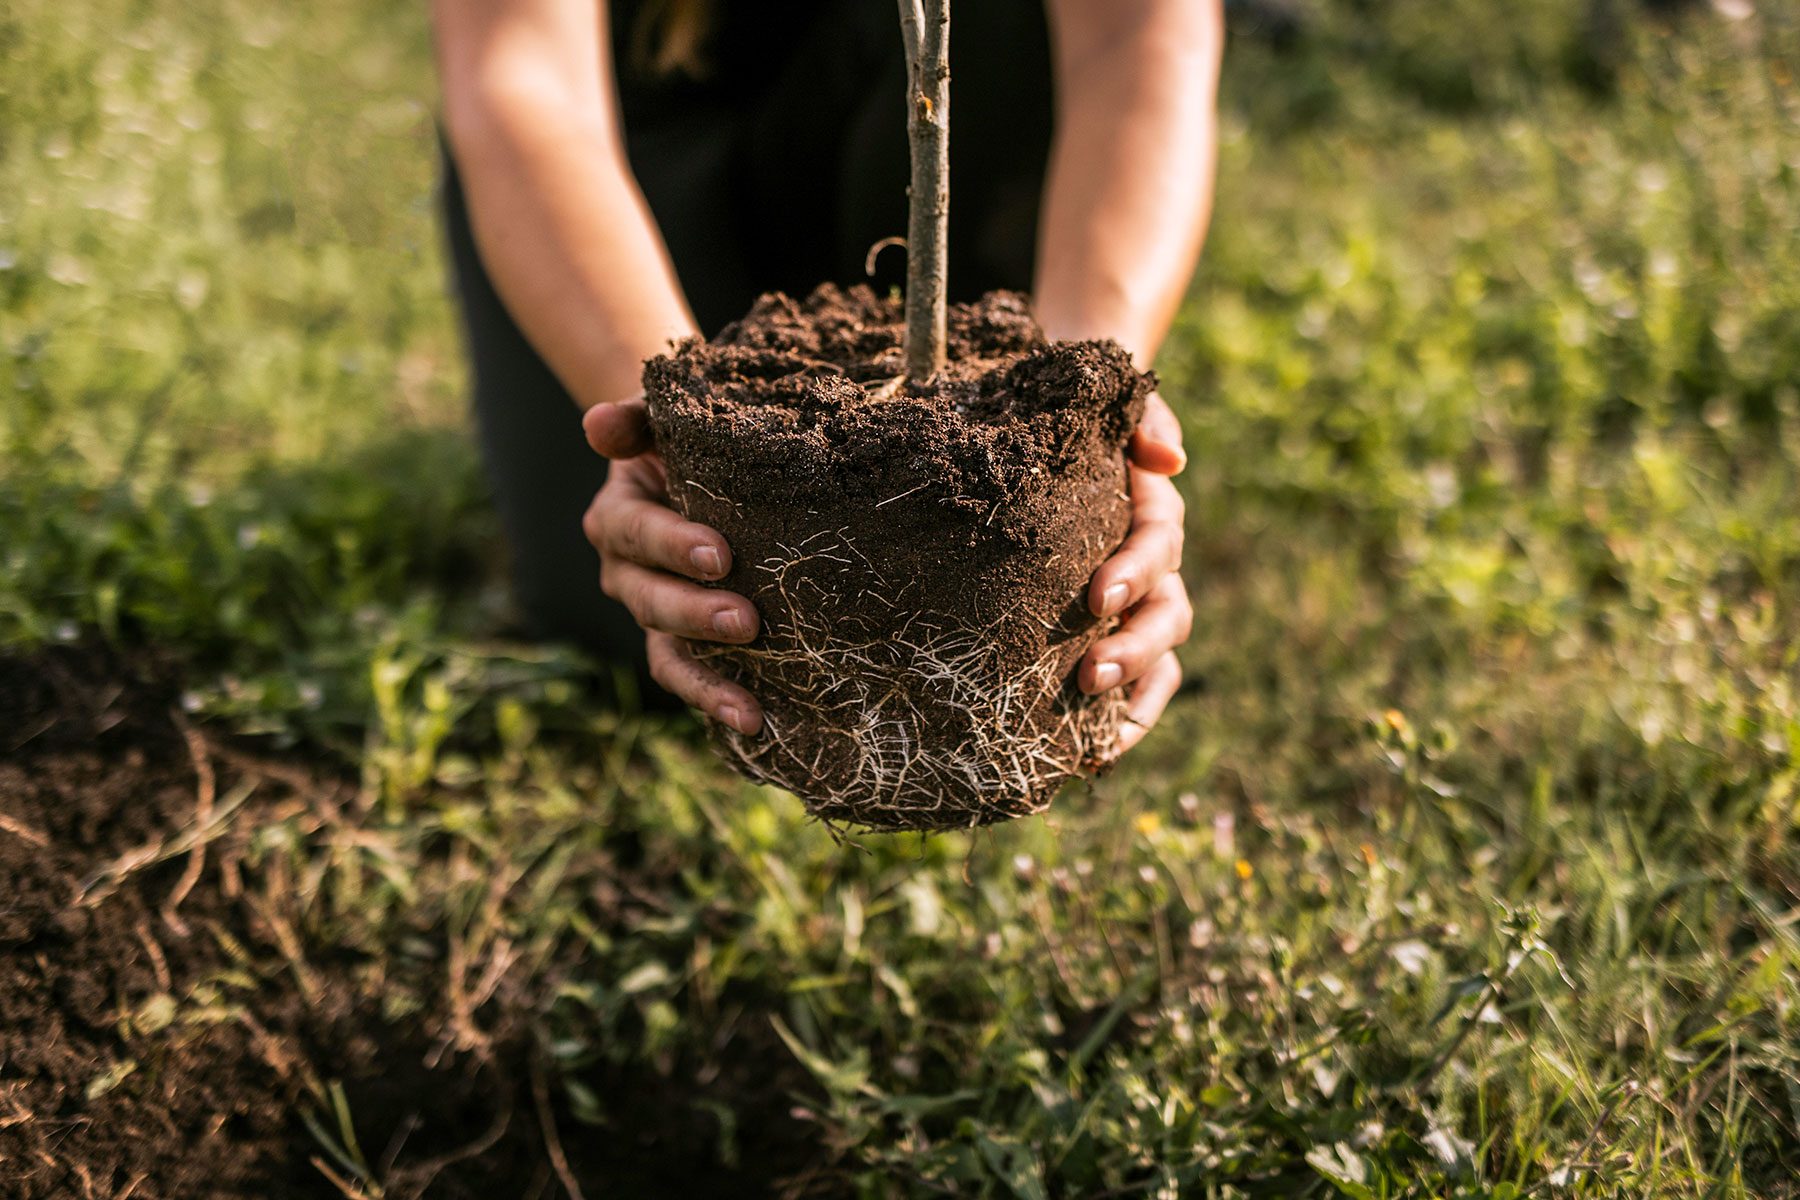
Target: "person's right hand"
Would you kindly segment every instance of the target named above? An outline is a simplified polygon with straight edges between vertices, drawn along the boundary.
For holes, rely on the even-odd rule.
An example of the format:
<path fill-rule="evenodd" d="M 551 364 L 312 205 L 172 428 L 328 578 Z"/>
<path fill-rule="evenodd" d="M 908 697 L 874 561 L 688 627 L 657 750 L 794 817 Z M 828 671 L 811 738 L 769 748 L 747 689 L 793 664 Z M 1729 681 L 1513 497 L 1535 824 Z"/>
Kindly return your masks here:
<path fill-rule="evenodd" d="M 611 461 L 608 477 L 583 518 L 584 532 L 599 554 L 602 592 L 625 605 L 645 631 L 650 675 L 670 692 L 741 733 L 754 736 L 762 726 L 762 713 L 755 699 L 694 658 L 682 638 L 737 644 L 749 643 L 758 632 L 759 616 L 747 598 L 691 581 L 721 579 L 731 567 L 731 551 L 720 532 L 684 519 L 669 506 L 664 466 L 653 448 L 644 400 L 637 398 L 593 407 L 583 417 L 583 428 L 591 447 Z"/>

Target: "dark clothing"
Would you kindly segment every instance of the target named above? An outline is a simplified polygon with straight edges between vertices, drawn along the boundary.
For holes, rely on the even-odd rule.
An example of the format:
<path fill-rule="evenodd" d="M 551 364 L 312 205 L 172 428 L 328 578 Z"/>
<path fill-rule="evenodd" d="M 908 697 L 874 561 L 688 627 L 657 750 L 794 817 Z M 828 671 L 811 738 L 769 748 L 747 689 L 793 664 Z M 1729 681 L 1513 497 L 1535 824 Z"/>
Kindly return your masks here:
<path fill-rule="evenodd" d="M 719 0 L 705 78 L 653 78 L 633 65 L 630 47 L 640 5 L 615 2 L 613 38 L 628 156 L 701 329 L 710 337 L 767 290 L 803 295 L 820 282 L 860 282 L 868 247 L 905 230 L 908 169 L 903 62 L 897 17 L 890 0 L 759 3 Z M 575 404 L 509 316 L 478 257 L 455 164 L 447 154 L 443 195 L 455 289 L 466 327 L 479 440 L 510 551 L 516 597 L 534 635 L 575 642 L 607 662 L 632 665 L 644 679 L 642 635 L 627 612 L 598 591 L 596 558 L 580 529 L 580 517 L 605 478 L 605 464 L 584 445 Z M 950 286 L 952 299 L 969 299 L 996 288 L 1028 290 L 1051 127 L 1051 87 L 1047 30 L 1039 0 L 981 0 L 958 9 L 952 31 Z M 903 252 L 882 254 L 874 286 L 898 286 L 903 276 Z"/>

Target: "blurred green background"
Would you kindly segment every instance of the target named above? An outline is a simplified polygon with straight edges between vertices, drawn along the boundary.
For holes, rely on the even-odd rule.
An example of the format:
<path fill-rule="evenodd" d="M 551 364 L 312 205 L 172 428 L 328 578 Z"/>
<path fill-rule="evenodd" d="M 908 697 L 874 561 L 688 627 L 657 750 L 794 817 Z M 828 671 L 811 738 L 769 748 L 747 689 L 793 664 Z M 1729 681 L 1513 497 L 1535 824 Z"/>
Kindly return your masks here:
<path fill-rule="evenodd" d="M 801 1106 L 811 1187 L 838 1192 L 1004 1196 L 1793 1196 L 1800 1165 L 1800 851 L 1796 841 L 1800 526 L 1800 14 L 1787 2 L 1272 0 L 1232 7 L 1217 217 L 1204 264 L 1160 367 L 1192 449 L 1188 573 L 1199 620 L 1184 663 L 1202 685 L 1112 777 L 1064 796 L 1052 816 L 970 837 L 833 839 L 786 797 L 729 778 L 687 728 L 598 709 L 573 654 L 508 642 L 496 540 L 464 426 L 461 369 L 434 226 L 434 97 L 423 5 L 11 0 L 0 12 L 0 638 L 13 653 L 98 640 L 174 665 L 191 708 L 360 779 L 357 840 L 292 836 L 282 850 L 320 871 L 294 922 L 308 940 L 376 956 L 396 1021 L 432 1021 L 439 973 L 408 947 L 418 929 L 465 936 L 470 896 L 503 875 L 512 1000 L 560 1069 L 558 1095 L 603 1138 L 632 1128 L 631 1100 L 593 1086 L 597 1070 L 657 1082 L 750 1194 L 776 1174 L 747 1130 L 762 1112 Z M 605 904 L 594 881 L 625 875 L 653 903 Z M 745 1055 L 774 1053 L 791 1068 L 743 1083 Z"/>

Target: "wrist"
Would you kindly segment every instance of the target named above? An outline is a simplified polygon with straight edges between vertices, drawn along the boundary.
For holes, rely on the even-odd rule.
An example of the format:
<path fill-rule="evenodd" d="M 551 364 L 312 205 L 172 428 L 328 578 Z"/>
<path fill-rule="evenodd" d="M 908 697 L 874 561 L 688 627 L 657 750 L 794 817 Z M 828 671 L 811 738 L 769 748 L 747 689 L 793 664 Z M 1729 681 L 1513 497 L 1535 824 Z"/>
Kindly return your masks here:
<path fill-rule="evenodd" d="M 1122 346 L 1132 357 L 1139 369 L 1148 369 L 1154 358 L 1157 339 L 1150 335 L 1143 322 L 1130 315 L 1128 305 L 1095 302 L 1107 298 L 1102 295 L 1088 298 L 1088 302 L 1075 306 L 1063 307 L 1047 303 L 1040 308 L 1038 319 L 1046 338 L 1053 341 L 1112 340 Z"/>
<path fill-rule="evenodd" d="M 629 328 L 614 326 L 605 328 L 594 344 L 589 368 L 580 382 L 569 387 L 577 404 L 584 412 L 598 405 L 627 401 L 641 396 L 643 367 L 647 360 L 668 351 L 676 342 L 699 334 L 693 322 L 684 315 L 654 323 L 635 323 Z"/>

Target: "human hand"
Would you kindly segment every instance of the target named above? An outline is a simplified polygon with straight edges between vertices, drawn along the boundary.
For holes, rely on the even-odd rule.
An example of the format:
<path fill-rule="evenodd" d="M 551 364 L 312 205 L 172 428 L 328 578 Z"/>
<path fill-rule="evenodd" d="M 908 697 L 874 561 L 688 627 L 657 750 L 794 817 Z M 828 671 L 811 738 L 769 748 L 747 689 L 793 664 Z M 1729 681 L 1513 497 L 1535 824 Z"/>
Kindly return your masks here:
<path fill-rule="evenodd" d="M 1179 570 L 1184 536 L 1185 503 L 1169 478 L 1187 465 L 1179 423 L 1167 404 L 1153 392 L 1141 422 L 1128 447 L 1133 512 L 1130 532 L 1118 551 L 1097 569 L 1090 585 L 1089 608 L 1099 618 L 1125 613 L 1121 627 L 1092 646 L 1079 665 L 1078 683 L 1084 692 L 1096 694 L 1131 684 L 1127 720 L 1119 739 L 1121 753 L 1136 745 L 1160 717 L 1180 684 L 1181 669 L 1174 651 L 1192 633 L 1193 613 Z"/>
<path fill-rule="evenodd" d="M 760 620 L 754 606 L 745 597 L 690 581 L 720 579 L 731 569 L 731 551 L 721 533 L 686 519 L 670 508 L 664 467 L 654 449 L 642 396 L 589 409 L 582 422 L 590 447 L 612 461 L 607 479 L 583 518 L 584 532 L 599 554 L 601 589 L 626 607 L 644 630 L 650 675 L 671 693 L 741 733 L 754 736 L 762 726 L 762 712 L 754 698 L 693 657 L 681 638 L 743 644 L 756 637 Z"/>

